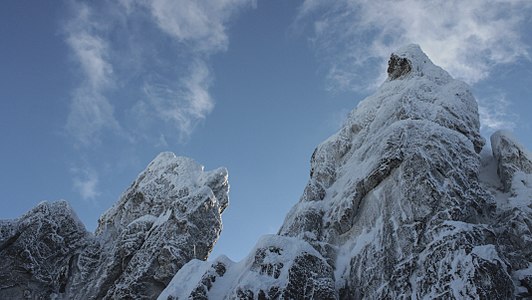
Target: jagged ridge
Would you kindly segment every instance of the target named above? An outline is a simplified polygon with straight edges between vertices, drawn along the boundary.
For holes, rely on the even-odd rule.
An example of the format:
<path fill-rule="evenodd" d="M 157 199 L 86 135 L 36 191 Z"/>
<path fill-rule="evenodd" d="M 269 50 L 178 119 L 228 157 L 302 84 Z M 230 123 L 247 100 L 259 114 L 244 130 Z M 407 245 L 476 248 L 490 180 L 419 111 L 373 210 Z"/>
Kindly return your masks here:
<path fill-rule="evenodd" d="M 157 297 L 178 270 L 191 259 L 206 259 L 222 229 L 221 214 L 228 204 L 228 190 L 227 171 L 223 168 L 205 173 L 202 167 L 189 158 L 177 157 L 172 153 L 161 153 L 148 166 L 125 192 L 119 201 L 101 217 L 95 235 L 87 232 L 66 202 L 43 203 L 18 219 L 0 222 L 0 299 L 20 299 L 24 297 L 40 298 L 89 299 L 153 299 Z"/>
<path fill-rule="evenodd" d="M 316 148 L 311 159 L 310 179 L 300 200 L 288 214 L 278 234 L 262 237 L 246 259 L 236 264 L 224 256 L 205 262 L 221 230 L 221 214 L 228 204 L 227 170 L 223 169 L 206 172 L 193 160 L 162 152 L 139 176 L 116 204 L 101 216 L 95 235 L 88 233 L 66 202 L 42 203 L 19 219 L 0 222 L 0 298 L 49 297 L 84 299 L 147 298 L 174 299 L 432 299 L 522 299 L 532 297 L 532 157 L 508 132 L 496 132 L 491 139 L 492 154 L 488 152 L 479 133 L 477 104 L 467 85 L 454 79 L 430 61 L 417 45 L 409 45 L 392 54 L 388 65 L 388 78 L 373 95 L 360 102 L 339 131 Z"/>
<path fill-rule="evenodd" d="M 360 102 L 339 132 L 318 146 L 311 158 L 310 180 L 300 200 L 289 213 L 277 236 L 264 237 L 246 259 L 236 265 L 223 257 L 211 263 L 192 262 L 175 276 L 160 298 L 172 297 L 204 299 L 394 299 L 442 298 L 449 299 L 506 299 L 532 296 L 532 274 L 530 250 L 531 246 L 531 181 L 521 180 L 520 202 L 527 205 L 500 205 L 501 201 L 512 202 L 513 197 L 480 178 L 493 156 L 484 154 L 484 160 L 479 156 L 485 142 L 480 135 L 477 104 L 467 85 L 453 79 L 443 70 L 433 64 L 417 45 L 409 45 L 392 54 L 388 70 L 389 77 L 375 94 Z M 530 173 L 524 151 L 516 151 L 512 143 L 495 142 L 506 150 L 494 146 L 494 156 L 498 163 L 502 181 L 515 181 Z M 294 241 L 278 245 L 279 238 L 288 238 Z M 284 256 L 269 254 L 264 261 L 263 253 L 271 253 L 273 249 Z M 180 290 L 179 284 L 186 281 L 189 288 Z M 288 277 L 280 279 L 274 275 L 287 273 Z M 292 288 L 295 284 L 303 288 L 295 292 Z M 519 160 L 507 154 L 517 152 Z M 285 265 L 286 260 L 299 263 Z M 255 278 L 243 282 L 240 278 Z M 272 269 L 277 272 L 263 272 Z"/>

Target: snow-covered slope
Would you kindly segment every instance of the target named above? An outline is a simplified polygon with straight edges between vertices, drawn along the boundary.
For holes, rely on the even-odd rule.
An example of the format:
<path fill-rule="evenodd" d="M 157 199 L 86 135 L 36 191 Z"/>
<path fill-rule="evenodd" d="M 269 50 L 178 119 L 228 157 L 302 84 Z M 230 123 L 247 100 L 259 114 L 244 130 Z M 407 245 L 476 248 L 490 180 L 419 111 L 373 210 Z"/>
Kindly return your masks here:
<path fill-rule="evenodd" d="M 191 259 L 206 259 L 222 229 L 221 214 L 228 204 L 228 190 L 227 171 L 222 168 L 204 173 L 203 167 L 189 158 L 177 157 L 172 153 L 161 153 L 148 166 L 125 192 L 119 201 L 101 217 L 95 235 L 88 233 L 65 202 L 43 203 L 20 218 L 0 223 L 0 299 L 21 299 L 24 295 L 73 299 L 154 299 L 164 289 L 178 269 Z"/>
<path fill-rule="evenodd" d="M 409 45 L 395 52 L 390 58 L 387 79 L 375 94 L 362 101 L 351 113 L 341 130 L 317 147 L 311 159 L 310 179 L 300 200 L 289 213 L 277 236 L 265 236 L 241 263 L 233 263 L 223 257 L 212 262 L 192 262 L 179 271 L 160 298 L 198 299 L 507 299 L 532 296 L 531 220 L 530 156 L 501 132 L 493 138 L 494 155 L 479 156 L 485 142 L 480 135 L 477 105 L 467 85 L 450 77 L 445 71 L 434 65 L 417 45 Z M 498 171 L 489 165 L 497 167 L 505 190 L 498 190 L 499 181 L 482 180 L 494 177 L 487 172 Z M 506 198 L 506 206 L 497 205 Z"/>

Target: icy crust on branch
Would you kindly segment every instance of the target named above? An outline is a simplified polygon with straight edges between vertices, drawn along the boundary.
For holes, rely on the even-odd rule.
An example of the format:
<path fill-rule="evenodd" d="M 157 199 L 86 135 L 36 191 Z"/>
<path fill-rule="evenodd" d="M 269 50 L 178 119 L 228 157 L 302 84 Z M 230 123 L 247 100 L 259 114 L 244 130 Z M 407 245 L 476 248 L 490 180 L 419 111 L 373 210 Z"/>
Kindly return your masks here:
<path fill-rule="evenodd" d="M 41 205 L 18 220 L 0 223 L 2 238 L 0 245 L 1 256 L 25 266 L 11 271 L 22 273 L 5 287 L 0 287 L 0 298 L 20 298 L 28 294 L 38 293 L 46 298 L 51 296 L 68 299 L 155 299 L 179 269 L 191 259 L 206 259 L 218 237 L 222 228 L 221 214 L 228 204 L 228 188 L 227 171 L 223 168 L 205 172 L 202 166 L 187 157 L 177 157 L 172 153 L 160 153 L 124 193 L 118 202 L 101 217 L 95 235 L 87 233 L 70 209 L 57 209 L 46 214 L 35 214 L 42 205 L 53 207 L 67 204 L 62 202 Z M 49 249 L 56 249 L 60 254 L 52 266 L 48 258 L 53 254 Z M 6 265 L 0 269 L 2 275 L 12 269 Z M 21 261 L 19 253 L 27 253 L 28 258 Z M 30 241 L 21 237 L 25 236 L 36 236 Z M 49 223 L 57 224 L 53 226 L 42 226 Z M 56 231 L 62 234 L 54 235 Z"/>
<path fill-rule="evenodd" d="M 391 55 L 388 70 L 388 78 L 376 92 L 362 101 L 351 113 L 341 130 L 317 147 L 311 158 L 310 179 L 300 200 L 287 215 L 278 235 L 316 249 L 314 257 L 319 259 L 297 267 L 298 271 L 281 283 L 264 280 L 259 269 L 253 269 L 250 262 L 257 258 L 257 249 L 269 249 L 274 243 L 266 239 L 242 262 L 235 264 L 223 259 L 210 263 L 195 262 L 178 273 L 174 283 L 187 281 L 187 290 L 166 289 L 163 295 L 168 298 L 224 299 L 493 299 L 532 298 L 532 268 L 530 206 L 531 185 L 522 180 L 525 176 L 522 171 L 513 173 L 511 190 L 519 190 L 519 200 L 498 190 L 499 180 L 483 180 L 497 175 L 496 168 L 485 168 L 498 164 L 482 162 L 479 155 L 485 143 L 480 135 L 477 105 L 467 85 L 454 79 L 446 72 L 432 63 L 417 45 L 408 45 Z M 310 291 L 328 291 L 318 297 L 311 293 L 285 296 L 286 286 L 295 283 L 311 286 Z M 256 278 L 240 290 L 222 280 L 228 278 Z M 301 252 L 285 250 L 284 255 L 292 256 L 291 261 L 298 261 L 302 256 Z M 216 270 L 221 265 L 237 275 L 220 275 Z M 498 162 L 505 161 L 511 151 L 499 151 Z M 322 288 L 317 282 L 334 282 L 334 289 Z M 310 265 L 323 265 L 322 272 L 313 270 Z M 193 290 L 201 290 L 201 296 L 196 297 Z M 504 162 L 502 169 L 513 169 Z"/>

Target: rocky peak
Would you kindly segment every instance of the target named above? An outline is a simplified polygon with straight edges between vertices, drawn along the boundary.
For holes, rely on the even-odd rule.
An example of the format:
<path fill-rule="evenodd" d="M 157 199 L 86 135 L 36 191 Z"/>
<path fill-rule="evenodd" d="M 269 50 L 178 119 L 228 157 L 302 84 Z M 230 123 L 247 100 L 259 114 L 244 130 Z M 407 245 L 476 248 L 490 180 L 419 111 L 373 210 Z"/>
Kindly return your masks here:
<path fill-rule="evenodd" d="M 452 78 L 447 72 L 433 64 L 417 45 L 408 45 L 392 53 L 388 68 L 388 78 L 374 94 L 361 101 L 340 130 L 317 147 L 311 158 L 310 179 L 299 201 L 288 214 L 277 236 L 265 236 L 243 262 L 233 263 L 224 258 L 211 263 L 192 262 L 179 271 L 163 294 L 165 299 L 181 298 L 252 299 L 506 299 L 531 296 L 532 277 L 530 249 L 530 212 L 527 207 L 503 211 L 497 210 L 492 191 L 479 181 L 481 163 L 479 154 L 485 143 L 481 136 L 477 104 L 467 85 Z M 527 165 L 519 159 L 512 159 L 512 165 Z M 532 194 L 528 186 L 523 194 Z"/>
<path fill-rule="evenodd" d="M 100 217 L 96 234 L 114 239 L 125 227 L 137 218 L 149 215 L 155 217 L 159 216 L 169 209 L 174 209 L 178 214 L 201 204 L 195 202 L 205 198 L 214 199 L 221 214 L 227 206 L 229 189 L 228 180 L 228 174 L 226 168 L 221 168 L 208 172 L 204 172 L 203 167 L 190 158 L 177 156 L 170 152 L 163 152 L 155 158 L 124 193 L 118 202 Z"/>
<path fill-rule="evenodd" d="M 0 299 L 40 298 L 89 299 L 152 299 L 157 297 L 178 270 L 191 259 L 206 259 L 221 232 L 222 227 L 221 214 L 228 204 L 228 176 L 225 167 L 206 172 L 201 165 L 186 157 L 178 157 L 168 151 L 156 157 L 124 193 L 116 204 L 100 217 L 96 235 L 88 234 L 66 202 L 42 203 L 17 220 L 0 221 Z"/>
<path fill-rule="evenodd" d="M 391 54 L 388 70 L 389 77 L 374 94 L 361 101 L 338 132 L 319 145 L 312 155 L 310 177 L 301 197 L 288 214 L 277 235 L 264 235 L 244 260 L 236 263 L 223 256 L 209 262 L 205 261 L 221 231 L 221 213 L 228 204 L 227 171 L 222 168 L 207 172 L 193 160 L 163 152 L 142 172 L 114 206 L 101 216 L 96 235 L 88 234 L 65 202 L 43 203 L 17 220 L 0 221 L 0 298 L 143 299 L 215 299 L 530 299 L 532 295 L 532 164 L 531 155 L 506 132 L 496 132 L 491 139 L 493 156 L 482 150 L 485 141 L 480 137 L 477 104 L 467 85 L 433 64 L 417 45 L 408 45 Z"/>
<path fill-rule="evenodd" d="M 512 186 L 514 175 L 518 172 L 526 174 L 532 174 L 532 155 L 519 143 L 515 139 L 509 132 L 500 130 L 494 133 L 491 137 L 491 144 L 493 155 L 497 162 L 497 171 L 505 192 L 509 192 Z"/>

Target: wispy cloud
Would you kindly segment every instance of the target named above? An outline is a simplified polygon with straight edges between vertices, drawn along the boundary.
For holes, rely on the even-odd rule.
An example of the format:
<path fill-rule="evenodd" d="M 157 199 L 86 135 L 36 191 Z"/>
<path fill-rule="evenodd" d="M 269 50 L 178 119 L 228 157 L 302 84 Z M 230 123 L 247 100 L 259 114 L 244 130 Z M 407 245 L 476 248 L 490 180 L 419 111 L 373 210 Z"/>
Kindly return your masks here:
<path fill-rule="evenodd" d="M 66 126 L 68 132 L 74 137 L 75 141 L 83 146 L 88 146 L 100 143 L 100 132 L 105 129 L 110 129 L 119 133 L 120 126 L 113 114 L 113 108 L 108 100 L 100 91 L 92 89 L 89 87 L 80 87 L 74 91 Z"/>
<path fill-rule="evenodd" d="M 109 132 L 123 136 L 146 135 L 137 128 L 131 128 L 132 124 L 125 124 L 121 117 L 134 107 L 139 108 L 138 102 L 144 102 L 144 110 L 137 109 L 137 118 L 144 118 L 138 112 L 143 111 L 154 120 L 174 126 L 173 131 L 179 131 L 182 136 L 190 135 L 197 123 L 205 118 L 213 109 L 214 101 L 209 92 L 212 76 L 208 66 L 211 55 L 227 49 L 228 45 L 227 24 L 235 14 L 244 8 L 254 6 L 254 0 L 223 0 L 219 1 L 167 0 L 141 1 L 136 0 L 73 3 L 72 8 L 73 13 L 65 28 L 65 39 L 72 52 L 81 77 L 80 85 L 74 90 L 66 128 L 76 141 L 85 146 L 97 143 L 102 134 Z M 132 98 L 121 94 L 120 89 L 138 89 L 137 93 L 145 97 Z M 158 136 L 165 132 L 156 132 L 149 135 Z"/>
<path fill-rule="evenodd" d="M 255 0 L 155 0 L 151 1 L 135 0 L 103 1 L 77 1 L 69 2 L 71 13 L 63 29 L 65 41 L 71 50 L 76 73 L 79 77 L 79 85 L 73 88 L 69 114 L 66 121 L 66 130 L 78 148 L 84 151 L 94 151 L 93 145 L 102 145 L 101 141 L 121 139 L 126 144 L 141 141 L 159 147 L 169 143 L 188 139 L 197 125 L 213 110 L 215 102 L 209 91 L 214 78 L 209 64 L 212 55 L 227 50 L 229 42 L 227 25 L 237 13 L 246 8 L 256 5 Z M 83 172 L 76 175 L 74 186 L 84 198 L 93 198 L 97 196 L 98 177 L 96 172 Z"/>
<path fill-rule="evenodd" d="M 99 179 L 98 174 L 93 169 L 89 168 L 81 169 L 75 168 L 70 171 L 74 174 L 73 181 L 73 186 L 76 191 L 80 194 L 83 200 L 95 201 L 93 200 L 101 194 L 98 189 Z"/>
<path fill-rule="evenodd" d="M 515 128 L 518 121 L 518 117 L 516 114 L 512 113 L 510 107 L 511 103 L 503 92 L 499 92 L 491 95 L 492 96 L 478 98 L 479 112 L 481 127 L 481 131 L 485 133 L 487 136 L 499 129 L 506 129 L 511 130 Z"/>
<path fill-rule="evenodd" d="M 145 96 L 135 107 L 135 112 L 138 118 L 144 118 L 144 122 L 155 122 L 159 119 L 175 127 L 180 129 L 181 136 L 181 140 L 186 139 L 191 133 L 197 122 L 205 118 L 207 114 L 211 112 L 214 107 L 214 103 L 208 91 L 211 81 L 211 75 L 207 66 L 203 61 L 198 60 L 190 64 L 186 77 L 182 77 L 178 82 L 167 82 L 159 80 L 144 83 L 143 91 Z"/>
<path fill-rule="evenodd" d="M 104 95 L 105 90 L 113 85 L 113 69 L 108 59 L 108 43 L 97 35 L 97 29 L 92 19 L 92 10 L 84 4 L 77 4 L 76 13 L 66 27 L 66 42 L 71 49 L 82 76 L 82 80 L 79 87 L 72 92 L 72 100 L 66 126 L 67 131 L 80 143 L 85 146 L 97 142 L 100 131 L 106 128 L 118 129 L 119 125 L 113 115 L 113 107 Z"/>
<path fill-rule="evenodd" d="M 182 42 L 190 42 L 191 46 L 201 51 L 210 52 L 222 50 L 226 49 L 228 42 L 225 25 L 228 19 L 239 9 L 244 5 L 252 2 L 245 0 L 198 1 L 182 0 L 155 0 L 148 3 L 151 12 L 158 26 L 164 31 L 171 36 Z"/>
<path fill-rule="evenodd" d="M 453 0 L 445 1 L 405 0 L 401 1 L 389 0 L 376 1 L 354 0 L 345 0 L 328 2 L 312 0 L 306 0 L 300 7 L 296 23 L 298 27 L 311 23 L 313 33 L 312 44 L 316 47 L 317 55 L 322 61 L 328 71 L 328 77 L 331 90 L 344 90 L 365 88 L 374 81 L 380 73 L 367 73 L 369 65 L 384 64 L 392 51 L 402 45 L 413 42 L 419 44 L 434 62 L 447 70 L 454 76 L 472 84 L 486 78 L 494 65 L 513 62 L 522 57 L 529 57 L 529 46 L 522 41 L 520 33 L 529 28 L 522 28 L 523 22 L 532 15 L 532 2 L 524 0 L 473 0 L 469 1 Z"/>

